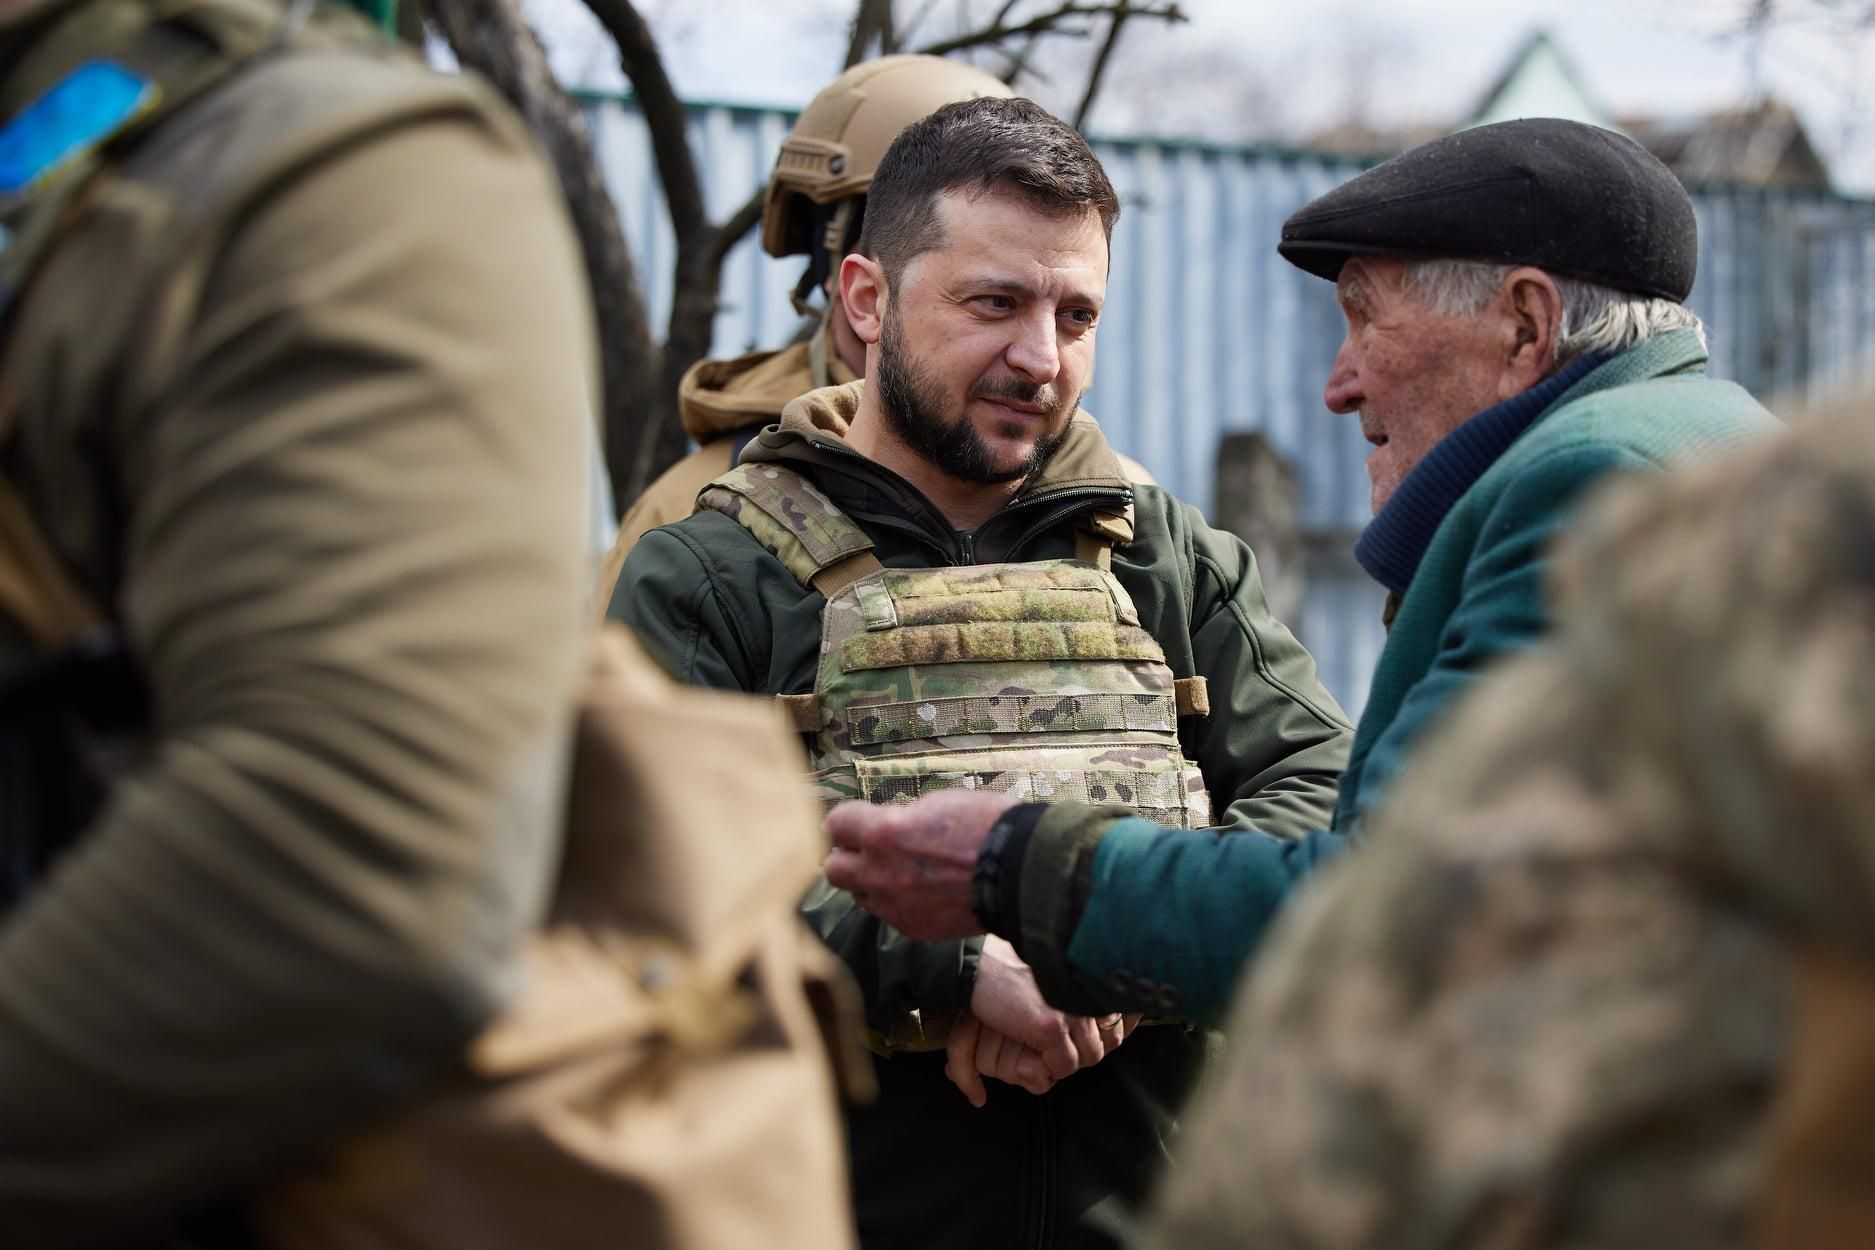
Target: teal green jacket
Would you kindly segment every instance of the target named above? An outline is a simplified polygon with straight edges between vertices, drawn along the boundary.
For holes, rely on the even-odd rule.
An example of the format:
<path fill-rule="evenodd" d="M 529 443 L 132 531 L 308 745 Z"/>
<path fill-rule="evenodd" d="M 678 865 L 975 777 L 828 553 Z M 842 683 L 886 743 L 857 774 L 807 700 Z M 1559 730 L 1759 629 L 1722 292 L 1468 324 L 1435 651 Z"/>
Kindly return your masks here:
<path fill-rule="evenodd" d="M 1042 811 L 1021 850 L 1019 898 L 988 921 L 1015 943 L 1056 1005 L 1076 1011 L 1163 1010 L 1171 1002 L 1189 1019 L 1212 1020 L 1225 1004 L 1246 958 L 1296 882 L 1346 847 L 1420 742 L 1491 662 L 1531 646 L 1547 626 L 1544 584 L 1550 542 L 1575 514 L 1587 491 L 1610 474 L 1653 471 L 1772 431 L 1777 421 L 1742 388 L 1704 375 L 1705 351 L 1691 331 L 1675 331 L 1645 342 L 1595 367 L 1545 408 L 1445 513 L 1399 601 L 1358 728 L 1331 829 L 1292 840 L 1169 830 L 1107 810 L 1064 807 Z"/>

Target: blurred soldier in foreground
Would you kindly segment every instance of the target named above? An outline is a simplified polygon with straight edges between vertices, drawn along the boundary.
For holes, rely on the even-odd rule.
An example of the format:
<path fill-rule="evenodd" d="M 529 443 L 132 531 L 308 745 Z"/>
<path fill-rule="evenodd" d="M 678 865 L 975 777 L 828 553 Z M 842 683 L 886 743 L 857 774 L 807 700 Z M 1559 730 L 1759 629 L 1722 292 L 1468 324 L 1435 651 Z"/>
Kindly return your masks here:
<path fill-rule="evenodd" d="M 1557 623 L 1551 644 L 1486 681 L 1403 779 L 1361 854 L 1334 868 L 1282 923 L 1248 980 L 1232 1021 L 1233 1055 L 1195 1118 L 1166 1194 L 1157 1246 L 1426 1250 L 1467 1247 L 1809 1248 L 1875 1245 L 1875 771 L 1875 443 L 1862 406 L 1853 415 L 1666 481 L 1621 485 L 1556 558 Z"/>
<path fill-rule="evenodd" d="M 1774 429 L 1774 420 L 1740 387 L 1705 377 L 1704 328 L 1683 302 L 1693 283 L 1697 243 L 1692 203 L 1670 173 L 1630 139 L 1579 123 L 1541 119 L 1474 128 L 1424 145 L 1370 170 L 1300 210 L 1283 226 L 1282 255 L 1336 285 L 1349 330 L 1325 388 L 1327 407 L 1362 421 L 1375 514 L 1354 554 L 1389 591 L 1388 631 L 1329 831 L 1292 839 L 1268 830 L 1224 838 L 1166 830 L 1122 811 L 1030 803 L 1014 806 L 1001 795 L 943 795 L 909 810 L 843 809 L 832 816 L 828 875 L 908 934 L 933 939 L 986 930 L 1010 938 L 1057 1006 L 1073 1011 L 1136 1010 L 1176 998 L 1185 1014 L 1208 1019 L 1221 1009 L 1247 956 L 1297 880 L 1355 836 L 1421 739 L 1484 668 L 1531 645 L 1547 624 L 1541 589 L 1548 548 L 1587 488 L 1613 472 L 1647 472 Z"/>
<path fill-rule="evenodd" d="M 0 400 L 0 1238 L 9 1249 L 162 1243 L 196 1211 L 276 1176 L 448 1072 L 518 987 L 523 940 L 540 918 L 559 855 L 573 698 L 586 663 L 583 445 L 595 386 L 589 303 L 557 188 L 512 114 L 472 79 L 434 75 L 351 14 L 260 0 L 13 0 L 0 4 L 0 302 L 4 307 Z M 375 1201 L 426 1191 L 437 1157 L 407 1148 L 368 1177 Z M 792 1195 L 812 1215 L 842 1214 L 825 1063 L 815 1079 L 831 1184 Z M 716 1153 L 777 1100 L 780 1076 L 737 1088 L 733 1129 L 710 1137 Z M 539 1051 L 482 1056 L 516 1075 L 506 1114 L 525 1124 Z M 466 1185 L 442 1209 L 404 1202 L 407 1223 L 482 1209 Z M 560 1042 L 594 1033 L 578 999 L 558 1017 Z M 514 1181 L 521 1153 L 481 1160 L 492 1190 Z M 772 913 L 785 923 L 817 856 L 803 841 L 801 878 Z M 659 1158 L 694 1156 L 695 1142 L 669 1133 Z M 722 1206 L 755 1192 L 759 1176 L 712 1194 Z M 781 1073 L 788 1047 L 768 1035 L 768 1073 Z M 582 1144 L 606 1146 L 615 1125 L 595 1124 Z"/>
<path fill-rule="evenodd" d="M 902 131 L 880 163 L 861 249 L 842 261 L 840 298 L 868 353 L 868 379 L 801 397 L 701 496 L 695 516 L 647 534 L 629 558 L 613 608 L 674 657 L 690 682 L 780 695 L 806 737 L 821 795 L 889 803 L 949 787 L 1115 801 L 1169 822 L 1302 832 L 1326 817 L 1350 731 L 1295 639 L 1269 615 L 1251 552 L 1160 488 L 1132 485 L 1079 400 L 1092 374 L 1118 199 L 1092 151 L 1074 130 L 1025 99 L 979 99 L 946 106 Z M 1046 1007 L 1029 971 L 1000 939 L 915 943 L 877 922 L 843 892 L 823 885 L 807 897 L 808 919 L 860 979 L 876 1046 L 880 1104 L 849 1115 L 861 1239 L 869 1247 L 1112 1247 L 1165 1152 L 1175 1107 L 1206 1054 L 1201 1032 L 1063 1015 Z M 1038 1096 L 982 1087 L 979 1072 L 1021 1083 Z M 1049 1066 L 1032 1079 L 1019 1070 L 1035 1054 Z"/>

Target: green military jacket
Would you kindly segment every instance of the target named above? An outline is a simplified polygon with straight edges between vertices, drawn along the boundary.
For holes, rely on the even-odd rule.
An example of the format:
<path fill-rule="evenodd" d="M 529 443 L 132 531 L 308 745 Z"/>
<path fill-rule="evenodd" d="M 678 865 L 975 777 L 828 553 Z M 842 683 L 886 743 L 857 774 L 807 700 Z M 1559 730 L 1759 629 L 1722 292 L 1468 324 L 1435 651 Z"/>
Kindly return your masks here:
<path fill-rule="evenodd" d="M 1053 808 L 1038 821 L 1024 861 L 1023 898 L 1039 896 L 1069 863 L 1088 881 L 1084 905 L 1000 922 L 1059 1007 L 1081 1011 L 1148 1009 L 1171 986 L 1192 1018 L 1211 1019 L 1220 1011 L 1263 930 L 1298 881 L 1352 838 L 1427 732 L 1492 663 L 1529 647 L 1548 626 L 1544 590 L 1550 543 L 1575 515 L 1586 492 L 1614 474 L 1650 472 L 1776 429 L 1776 420 L 1741 387 L 1705 376 L 1706 351 L 1692 331 L 1674 331 L 1639 345 L 1595 368 L 1548 406 L 1453 506 L 1436 531 L 1393 618 L 1345 774 L 1332 830 L 1289 841 L 1267 838 L 1203 839 L 1088 808 Z"/>
<path fill-rule="evenodd" d="M 849 449 L 836 434 L 848 413 L 825 409 L 825 397 L 854 394 L 849 389 L 814 392 L 745 450 L 743 463 L 782 463 L 804 474 L 876 542 L 876 556 L 890 568 L 1073 557 L 1076 525 L 1092 512 L 1134 506 L 1134 540 L 1113 551 L 1112 568 L 1177 676 L 1207 676 L 1211 715 L 1182 723 L 1184 754 L 1201 766 L 1221 823 L 1293 837 L 1326 821 L 1351 729 L 1316 677 L 1310 657 L 1269 614 L 1250 551 L 1158 487 L 1130 485 L 1091 418 L 1077 419 L 1062 447 L 1003 510 L 970 535 L 955 532 L 932 504 L 896 475 Z M 1110 1246 L 1124 1208 L 1139 1199 L 1163 1155 L 1173 1111 L 1202 1060 L 1205 1039 L 1180 1027 L 1148 1027 L 1100 1066 L 1072 1077 L 1041 1098 L 998 1086 L 986 1110 L 973 1110 L 942 1075 L 942 1053 L 876 1059 L 882 1099 L 850 1117 L 860 1234 L 866 1246 Z M 663 652 L 683 679 L 717 687 L 795 695 L 814 689 L 824 602 L 728 515 L 709 510 L 645 535 L 628 559 L 610 610 Z M 910 943 L 838 892 L 822 887 L 806 907 L 810 921 L 856 974 L 874 1032 L 891 1036 L 907 1012 L 954 1012 L 968 1005 L 980 942 Z M 1157 909 L 1148 886 L 1138 896 Z"/>

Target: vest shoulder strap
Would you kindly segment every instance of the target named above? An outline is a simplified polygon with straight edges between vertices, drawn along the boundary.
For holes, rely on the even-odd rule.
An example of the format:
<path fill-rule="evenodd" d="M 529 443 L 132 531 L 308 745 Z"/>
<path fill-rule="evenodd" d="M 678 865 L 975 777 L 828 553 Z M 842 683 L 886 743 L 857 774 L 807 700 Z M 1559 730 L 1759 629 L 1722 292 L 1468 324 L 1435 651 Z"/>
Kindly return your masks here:
<path fill-rule="evenodd" d="M 862 577 L 884 568 L 874 553 L 874 542 L 825 495 L 794 470 L 771 464 L 737 465 L 700 492 L 696 509 L 719 511 L 739 523 L 801 583 L 831 598 Z"/>

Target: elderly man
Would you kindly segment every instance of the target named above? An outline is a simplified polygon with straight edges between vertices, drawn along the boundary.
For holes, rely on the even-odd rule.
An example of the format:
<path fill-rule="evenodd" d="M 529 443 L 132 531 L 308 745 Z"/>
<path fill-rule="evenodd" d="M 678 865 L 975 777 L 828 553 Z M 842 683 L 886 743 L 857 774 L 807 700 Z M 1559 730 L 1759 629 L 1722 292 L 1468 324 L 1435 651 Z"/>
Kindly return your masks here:
<path fill-rule="evenodd" d="M 828 876 L 903 931 L 929 940 L 984 930 L 1009 937 L 1052 1002 L 1070 1011 L 1145 1010 L 1211 1019 L 1222 1006 L 1245 959 L 1297 880 L 1354 836 L 1421 739 L 1484 667 L 1529 645 L 1547 625 L 1542 591 L 1547 548 L 1590 487 L 1613 473 L 1647 471 L 1771 430 L 1775 421 L 1741 388 L 1705 377 L 1704 329 L 1683 303 L 1693 284 L 1697 238 L 1691 201 L 1669 172 L 1628 138 L 1569 121 L 1534 119 L 1475 128 L 1415 148 L 1310 203 L 1284 223 L 1281 255 L 1336 285 L 1348 332 L 1325 388 L 1329 409 L 1358 416 L 1369 442 L 1374 520 L 1355 549 L 1364 567 L 1389 590 L 1388 633 L 1330 829 L 1295 841 L 1274 830 L 1223 837 L 1165 830 L 1127 813 L 977 794 L 940 796 L 910 809 L 836 811 Z"/>
<path fill-rule="evenodd" d="M 1092 372 L 1118 197 L 1080 135 L 1027 100 L 986 98 L 948 105 L 900 133 L 874 175 L 860 253 L 842 260 L 839 291 L 849 323 L 866 345 L 866 381 L 810 392 L 744 450 L 741 464 L 703 493 L 695 516 L 649 533 L 632 551 L 612 606 L 697 683 L 780 694 L 808 739 L 822 794 L 890 802 L 949 787 L 1116 802 L 1170 824 L 1235 826 L 1298 836 L 1326 819 L 1351 731 L 1293 638 L 1270 617 L 1249 551 L 1159 488 L 1131 485 L 1079 400 Z M 1206 1037 L 1182 1026 L 1145 1027 L 1109 1056 L 1126 1026 L 1050 1011 L 1004 940 L 914 942 L 882 925 L 842 891 L 822 887 L 807 900 L 808 919 L 853 970 L 865 996 L 881 1100 L 850 1115 L 859 1230 L 866 1247 L 1112 1246 L 1165 1153 L 1175 1107 L 1204 1060 Z M 982 1089 L 977 1072 L 1019 1079 L 1033 1092 Z M 1054 1061 L 1040 1077 L 1022 1075 L 1027 1050 Z M 977 1110 L 945 1082 L 948 1067 Z"/>
<path fill-rule="evenodd" d="M 1162 1199 L 1158 1244 L 1167 1250 L 1641 1247 L 1664 1250 L 1875 1246 L 1875 961 L 1875 774 L 1875 560 L 1875 443 L 1864 396 L 1841 414 L 1746 453 L 1612 492 L 1558 549 L 1554 627 L 1544 646 L 1493 674 L 1430 742 L 1375 822 L 1371 846 L 1308 892 L 1273 934 L 1233 1008 L 1232 1035 L 1246 1038 L 1192 1117 Z"/>

